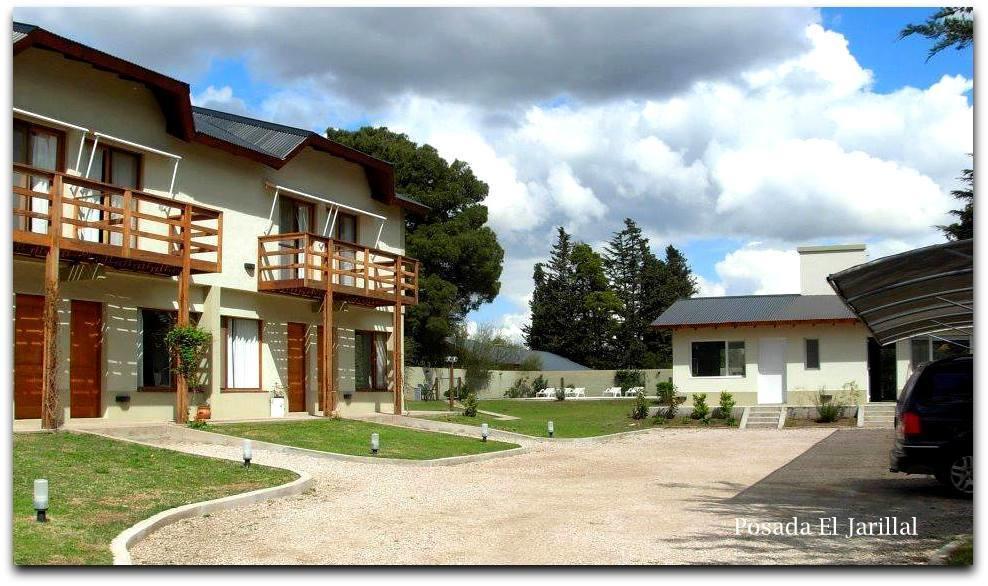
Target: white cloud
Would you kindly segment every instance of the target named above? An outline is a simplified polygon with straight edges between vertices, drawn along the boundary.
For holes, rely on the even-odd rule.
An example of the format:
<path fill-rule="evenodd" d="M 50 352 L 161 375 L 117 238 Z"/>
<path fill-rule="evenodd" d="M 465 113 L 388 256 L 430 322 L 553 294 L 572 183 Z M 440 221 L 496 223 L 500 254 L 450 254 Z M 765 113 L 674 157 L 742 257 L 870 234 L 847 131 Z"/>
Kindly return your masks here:
<path fill-rule="evenodd" d="M 715 269 L 721 282 L 707 285 L 713 291 L 720 291 L 718 295 L 731 294 L 764 294 L 799 293 L 799 258 L 795 249 L 762 248 L 760 244 L 754 243 L 727 254 L 724 259 L 716 263 Z"/>
<path fill-rule="evenodd" d="M 229 85 L 218 88 L 210 84 L 207 88 L 198 94 L 194 94 L 190 96 L 192 104 L 198 106 L 215 109 L 236 114 L 248 114 L 248 108 L 243 100 L 234 96 L 234 91 Z"/>

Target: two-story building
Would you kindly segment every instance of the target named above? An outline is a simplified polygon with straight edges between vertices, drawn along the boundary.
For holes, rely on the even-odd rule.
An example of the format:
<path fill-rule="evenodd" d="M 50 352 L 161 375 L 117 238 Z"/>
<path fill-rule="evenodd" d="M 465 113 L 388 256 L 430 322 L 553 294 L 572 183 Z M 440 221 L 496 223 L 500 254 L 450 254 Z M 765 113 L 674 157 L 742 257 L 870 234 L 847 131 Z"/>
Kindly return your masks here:
<path fill-rule="evenodd" d="M 404 256 L 404 214 L 422 212 L 424 206 L 395 193 L 393 166 L 312 132 L 193 106 L 187 84 L 31 25 L 13 24 L 13 269 L 14 343 L 13 401 L 15 418 L 42 418 L 48 428 L 57 420 L 84 418 L 185 421 L 194 390 L 208 397 L 213 419 L 269 417 L 273 392 L 284 391 L 289 412 L 324 413 L 402 409 L 402 309 L 417 302 L 418 262 Z M 177 373 L 163 337 L 175 324 L 194 323 L 212 334 L 204 375 L 189 388 Z"/>

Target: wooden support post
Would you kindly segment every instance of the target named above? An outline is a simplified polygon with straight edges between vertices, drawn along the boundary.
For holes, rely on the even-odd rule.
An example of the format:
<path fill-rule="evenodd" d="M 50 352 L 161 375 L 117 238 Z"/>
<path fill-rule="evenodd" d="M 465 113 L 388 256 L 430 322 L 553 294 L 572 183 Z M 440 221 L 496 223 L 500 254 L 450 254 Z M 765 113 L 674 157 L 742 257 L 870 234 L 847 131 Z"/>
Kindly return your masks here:
<path fill-rule="evenodd" d="M 399 297 L 394 307 L 393 344 L 394 394 L 394 413 L 397 415 L 403 413 L 403 380 L 402 327 L 403 323 L 402 310 L 402 305 Z"/>
<path fill-rule="evenodd" d="M 182 224 L 182 267 L 178 282 L 178 309 L 177 322 L 179 326 L 188 326 L 190 321 L 189 310 L 189 291 L 191 276 L 191 218 L 192 210 L 190 205 L 186 204 L 183 211 Z M 175 421 L 180 424 L 186 423 L 188 419 L 188 382 L 182 374 L 177 374 L 176 389 L 176 408 Z M 175 360 L 180 360 L 176 355 Z"/>
<path fill-rule="evenodd" d="M 335 416 L 337 409 L 337 399 L 335 385 L 333 329 L 333 289 L 330 281 L 327 285 L 322 313 L 322 322 L 324 341 L 320 358 L 323 372 L 320 404 L 325 417 Z"/>
<path fill-rule="evenodd" d="M 42 406 L 42 429 L 57 430 L 59 423 L 59 409 L 57 355 L 58 312 L 57 307 L 59 295 L 59 268 L 62 204 L 62 177 L 56 173 L 53 179 L 50 192 L 51 196 L 49 211 L 49 225 L 48 229 L 49 245 L 45 260 L 44 304 L 43 309 Z"/>

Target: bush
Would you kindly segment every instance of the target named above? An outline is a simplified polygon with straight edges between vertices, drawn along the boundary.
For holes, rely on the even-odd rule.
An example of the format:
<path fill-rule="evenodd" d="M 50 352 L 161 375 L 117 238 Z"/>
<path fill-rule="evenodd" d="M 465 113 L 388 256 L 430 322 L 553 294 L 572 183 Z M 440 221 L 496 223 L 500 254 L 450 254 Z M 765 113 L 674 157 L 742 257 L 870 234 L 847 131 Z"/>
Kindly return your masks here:
<path fill-rule="evenodd" d="M 709 420 L 710 409 L 706 402 L 706 394 L 704 393 L 693 394 L 693 410 L 690 417 L 695 420 L 700 420 L 705 422 Z"/>
<path fill-rule="evenodd" d="M 464 408 L 463 415 L 470 417 L 477 417 L 478 401 L 476 393 L 471 391 L 466 396 L 463 402 L 464 404 Z"/>
<path fill-rule="evenodd" d="M 726 419 L 730 422 L 733 421 L 732 413 L 736 403 L 731 393 L 724 391 L 720 393 L 719 400 L 719 411 L 720 417 Z"/>
<path fill-rule="evenodd" d="M 813 399 L 818 415 L 817 422 L 824 423 L 829 423 L 838 420 L 843 410 L 843 404 L 839 393 L 831 393 L 825 390 L 825 388 L 821 388 Z"/>
<path fill-rule="evenodd" d="M 637 420 L 645 419 L 648 414 L 648 404 L 643 391 L 638 391 L 636 395 L 631 415 L 632 419 Z"/>
<path fill-rule="evenodd" d="M 623 395 L 627 393 L 628 389 L 635 387 L 645 387 L 645 375 L 643 371 L 634 369 L 623 369 L 615 371 L 614 380 L 615 386 L 621 387 Z"/>
<path fill-rule="evenodd" d="M 546 378 L 540 374 L 533 381 L 531 385 L 532 396 L 539 392 L 544 390 L 549 386 Z"/>
<path fill-rule="evenodd" d="M 676 415 L 678 405 L 682 403 L 685 399 L 682 397 L 677 397 L 677 387 L 670 381 L 661 381 L 656 384 L 657 395 L 659 403 L 664 409 L 659 410 L 657 417 L 663 417 L 667 419 L 673 419 Z"/>
<path fill-rule="evenodd" d="M 508 398 L 519 398 L 532 396 L 532 388 L 528 381 L 527 377 L 520 377 L 514 381 L 510 387 L 505 391 L 504 396 Z"/>
<path fill-rule="evenodd" d="M 565 390 L 567 390 L 563 387 L 557 387 L 555 390 L 555 399 L 558 401 L 562 401 L 566 399 Z M 568 388 L 573 388 L 572 386 Z"/>

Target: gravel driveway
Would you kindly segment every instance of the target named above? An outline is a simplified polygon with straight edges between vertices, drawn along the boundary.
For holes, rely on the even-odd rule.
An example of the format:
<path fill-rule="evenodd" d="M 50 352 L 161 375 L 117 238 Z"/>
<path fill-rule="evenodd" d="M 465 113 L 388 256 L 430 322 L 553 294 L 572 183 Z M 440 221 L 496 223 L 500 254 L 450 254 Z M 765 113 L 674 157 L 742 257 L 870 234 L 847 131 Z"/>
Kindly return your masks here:
<path fill-rule="evenodd" d="M 318 460 L 302 455 L 255 453 L 255 461 L 309 471 L 318 483 L 310 493 L 184 521 L 161 529 L 131 550 L 135 563 L 154 564 L 682 564 L 739 563 L 839 563 L 846 560 L 837 553 L 823 561 L 813 547 L 794 547 L 784 539 L 755 540 L 734 536 L 738 515 L 769 515 L 771 492 L 758 493 L 759 486 L 773 478 L 773 473 L 829 436 L 833 430 L 787 430 L 665 429 L 617 437 L 594 443 L 559 443 L 535 446 L 530 452 L 500 459 L 448 467 L 418 468 Z M 178 443 L 169 447 L 205 454 L 238 458 L 237 449 L 224 446 Z M 856 563 L 892 563 L 884 553 L 856 546 L 848 550 Z"/>

